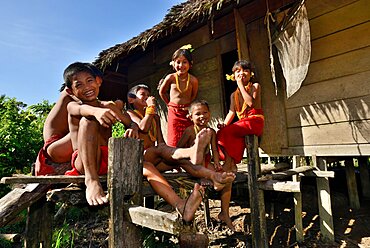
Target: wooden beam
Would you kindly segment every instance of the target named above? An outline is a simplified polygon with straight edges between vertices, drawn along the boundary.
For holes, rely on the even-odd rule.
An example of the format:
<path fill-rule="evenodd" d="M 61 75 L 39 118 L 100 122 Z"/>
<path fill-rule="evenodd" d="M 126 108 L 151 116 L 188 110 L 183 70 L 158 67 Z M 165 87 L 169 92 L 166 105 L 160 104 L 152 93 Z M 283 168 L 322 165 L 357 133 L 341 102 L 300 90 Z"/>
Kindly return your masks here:
<path fill-rule="evenodd" d="M 334 178 L 335 176 L 335 172 L 333 171 L 326 171 L 314 170 L 312 171 L 308 171 L 298 174 L 301 176 L 315 177 L 319 177 Z"/>
<path fill-rule="evenodd" d="M 21 176 L 5 177 L 1 178 L 1 183 L 4 184 L 30 183 L 47 184 L 68 184 L 72 183 L 79 184 L 84 184 L 85 177 L 84 175 L 76 176 L 57 175 L 43 176 L 35 176 L 19 175 Z M 107 176 L 99 176 L 100 182 L 106 182 L 107 180 Z"/>
<path fill-rule="evenodd" d="M 246 26 L 242 19 L 238 10 L 239 9 L 234 8 L 234 15 L 235 23 L 236 37 L 238 52 L 238 56 L 239 60 L 250 60 L 247 37 Z"/>
<path fill-rule="evenodd" d="M 360 173 L 361 181 L 362 193 L 364 197 L 369 198 L 370 198 L 370 187 L 369 176 L 369 172 L 368 157 L 364 156 L 360 156 L 362 157 L 358 157 L 358 161 Z"/>
<path fill-rule="evenodd" d="M 251 212 L 251 226 L 253 247 L 257 247 L 261 248 L 268 247 L 267 241 L 266 222 L 266 218 L 264 200 L 264 194 L 263 190 L 259 189 L 258 186 L 257 179 L 260 175 L 260 167 L 258 147 L 258 137 L 254 135 L 247 135 L 246 138 L 247 153 L 248 167 L 248 179 L 249 197 Z"/>
<path fill-rule="evenodd" d="M 270 180 L 282 180 L 290 177 L 294 175 L 295 175 L 309 171 L 311 171 L 315 169 L 315 167 L 311 166 L 304 166 L 296 168 L 295 168 L 280 172 L 263 176 L 258 179 L 259 181 Z"/>
<path fill-rule="evenodd" d="M 296 192 L 298 193 L 294 193 L 294 199 L 295 219 L 295 223 L 296 239 L 298 243 L 300 243 L 304 241 L 303 232 L 302 210 L 302 193 L 300 192 Z M 293 169 L 298 169 L 301 165 L 299 156 L 293 156 Z M 297 175 L 293 175 L 292 178 L 293 182 L 299 183 L 300 185 L 300 177 Z"/>
<path fill-rule="evenodd" d="M 330 242 L 334 242 L 334 228 L 332 211 L 330 193 L 330 187 L 328 178 L 317 178 L 316 180 L 317 188 L 319 209 L 320 223 L 320 229 L 322 237 L 322 240 Z M 313 164 L 321 170 L 326 171 L 327 167 L 324 157 L 320 157 L 312 156 Z"/>
<path fill-rule="evenodd" d="M 267 190 L 283 192 L 300 192 L 300 184 L 299 182 L 283 181 L 271 180 L 267 180 L 269 181 L 264 181 L 258 182 L 258 188 L 262 190 Z"/>
<path fill-rule="evenodd" d="M 109 151 L 108 160 L 108 187 L 110 207 L 109 232 L 109 248 L 118 248 L 131 247 L 138 248 L 142 246 L 141 235 L 140 228 L 133 224 L 124 216 L 125 202 L 129 200 L 137 205 L 141 205 L 142 197 L 143 166 L 143 141 L 129 138 L 110 138 L 108 147 Z"/>
<path fill-rule="evenodd" d="M 357 183 L 354 165 L 352 156 L 351 158 L 346 158 L 345 163 L 346 180 L 349 199 L 349 203 L 350 207 L 354 209 L 358 209 L 360 208 L 360 204 L 357 187 Z"/>

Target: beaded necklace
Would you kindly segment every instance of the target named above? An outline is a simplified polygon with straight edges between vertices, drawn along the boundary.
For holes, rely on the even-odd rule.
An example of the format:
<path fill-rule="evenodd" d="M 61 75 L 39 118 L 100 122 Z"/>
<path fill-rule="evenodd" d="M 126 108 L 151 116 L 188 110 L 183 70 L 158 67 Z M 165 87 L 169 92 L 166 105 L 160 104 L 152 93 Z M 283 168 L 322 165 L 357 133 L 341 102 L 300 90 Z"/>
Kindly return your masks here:
<path fill-rule="evenodd" d="M 152 120 L 151 128 L 150 129 L 148 133 L 149 137 L 152 142 L 155 142 L 157 139 L 157 133 L 156 124 L 155 120 Z M 138 110 L 134 110 L 134 112 L 138 115 L 140 119 L 143 119 L 144 117 Z"/>
<path fill-rule="evenodd" d="M 234 95 L 235 107 L 236 112 L 239 119 L 245 117 L 244 114 L 243 114 L 248 107 L 248 105 L 244 100 L 241 108 L 239 100 L 239 95 L 241 94 L 239 89 L 238 87 Z M 244 86 L 248 94 L 250 94 L 250 92 L 249 92 L 251 88 L 252 84 L 251 82 L 247 82 L 249 83 L 245 86 Z"/>
<path fill-rule="evenodd" d="M 186 83 L 186 87 L 185 87 L 184 91 L 181 90 L 179 84 L 179 78 L 177 74 L 174 75 L 176 75 L 175 79 L 176 77 L 176 86 L 179 92 L 182 93 L 188 90 L 188 88 L 190 80 L 190 74 L 188 74 L 188 78 Z"/>

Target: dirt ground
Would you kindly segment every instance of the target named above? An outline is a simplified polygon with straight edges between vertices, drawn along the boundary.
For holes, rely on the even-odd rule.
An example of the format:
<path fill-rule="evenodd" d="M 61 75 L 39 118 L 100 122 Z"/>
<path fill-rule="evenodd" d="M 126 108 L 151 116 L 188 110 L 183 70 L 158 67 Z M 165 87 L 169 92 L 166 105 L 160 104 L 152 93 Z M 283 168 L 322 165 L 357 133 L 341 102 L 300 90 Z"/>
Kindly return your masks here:
<path fill-rule="evenodd" d="M 315 184 L 303 181 L 302 184 L 304 242 L 299 244 L 295 241 L 293 200 L 292 193 L 265 192 L 265 201 L 267 220 L 267 233 L 269 247 L 370 247 L 370 200 L 361 198 L 361 208 L 357 210 L 350 209 L 348 205 L 348 200 L 345 190 L 332 184 L 331 189 L 338 189 L 331 191 L 332 199 L 333 218 L 335 229 L 335 242 L 331 244 L 323 243 L 320 239 L 320 228 L 317 204 L 317 196 Z M 231 217 L 236 228 L 234 233 L 222 223 L 217 220 L 217 216 L 220 211 L 220 200 L 210 200 L 211 223 L 206 227 L 203 215 L 201 208 L 196 215 L 195 221 L 199 232 L 207 234 L 209 241 L 209 247 L 213 248 L 222 247 L 252 247 L 252 237 L 250 231 L 250 210 L 248 202 L 248 193 L 242 189 L 232 191 L 234 196 L 231 203 L 230 212 Z M 107 238 L 108 225 L 107 216 L 97 214 L 94 218 L 76 223 L 73 228 L 79 231 L 79 237 L 75 237 L 76 239 L 74 247 L 107 247 L 108 243 Z M 156 244 L 147 246 L 148 247 L 176 247 L 173 243 L 166 245 L 166 240 L 172 240 L 176 243 L 176 239 L 168 235 L 158 239 Z M 213 195 L 217 198 L 217 194 Z"/>

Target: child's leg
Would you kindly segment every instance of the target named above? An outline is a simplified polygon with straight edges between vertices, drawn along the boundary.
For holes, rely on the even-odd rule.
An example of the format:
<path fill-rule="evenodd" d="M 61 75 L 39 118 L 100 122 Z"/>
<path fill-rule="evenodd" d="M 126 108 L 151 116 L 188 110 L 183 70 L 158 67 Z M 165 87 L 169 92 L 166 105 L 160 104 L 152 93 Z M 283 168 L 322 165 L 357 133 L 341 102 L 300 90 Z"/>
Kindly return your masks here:
<path fill-rule="evenodd" d="M 143 174 L 147 179 L 156 193 L 160 196 L 165 199 L 165 201 L 175 208 L 176 208 L 182 213 L 182 217 L 185 221 L 189 221 L 193 220 L 195 213 L 201 202 L 202 198 L 201 192 L 205 191 L 202 187 L 197 184 L 195 184 L 194 188 L 192 193 L 186 201 L 182 199 L 174 192 L 172 188 L 163 176 L 159 172 L 154 165 L 148 162 L 144 162 L 143 169 Z"/>
<path fill-rule="evenodd" d="M 231 194 L 232 184 L 230 183 L 226 185 L 221 192 L 221 211 L 218 216 L 218 217 L 220 220 L 225 222 L 230 229 L 234 231 L 235 229 L 229 215 L 229 207 L 231 196 Z"/>
<path fill-rule="evenodd" d="M 70 137 L 70 136 L 69 132 L 67 135 L 60 139 L 54 142 L 47 147 L 47 152 L 53 162 L 57 163 L 61 163 L 70 162 L 73 151 L 72 145 Z"/>
<path fill-rule="evenodd" d="M 208 169 L 201 165 L 196 165 L 192 164 L 189 160 L 180 160 L 180 166 L 186 171 L 190 174 L 195 177 L 201 178 L 205 178 L 209 179 L 213 182 L 214 190 L 219 191 L 223 189 L 227 183 L 229 183 L 233 182 L 235 178 L 235 174 L 231 172 L 216 172 L 212 170 Z"/>
<path fill-rule="evenodd" d="M 192 147 L 188 148 L 178 148 L 170 147 L 165 144 L 160 144 L 156 147 L 152 147 L 147 149 L 144 156 L 144 160 L 151 162 L 156 165 L 162 160 L 166 163 L 171 164 L 175 163 L 180 159 L 186 159 L 190 158 L 190 161 L 194 164 L 202 164 L 204 157 L 204 151 L 206 147 L 210 141 L 212 133 L 210 129 L 202 129 L 197 135 L 195 143 Z"/>
<path fill-rule="evenodd" d="M 78 156 L 76 162 L 76 167 L 81 173 L 85 174 L 86 194 L 86 199 L 90 205 L 99 205 L 109 202 L 103 190 L 99 180 L 98 171 L 100 166 L 99 161 L 100 163 L 101 154 L 99 140 L 99 130 L 100 126 L 98 122 L 93 120 L 89 120 L 83 117 L 80 122 L 78 134 Z"/>

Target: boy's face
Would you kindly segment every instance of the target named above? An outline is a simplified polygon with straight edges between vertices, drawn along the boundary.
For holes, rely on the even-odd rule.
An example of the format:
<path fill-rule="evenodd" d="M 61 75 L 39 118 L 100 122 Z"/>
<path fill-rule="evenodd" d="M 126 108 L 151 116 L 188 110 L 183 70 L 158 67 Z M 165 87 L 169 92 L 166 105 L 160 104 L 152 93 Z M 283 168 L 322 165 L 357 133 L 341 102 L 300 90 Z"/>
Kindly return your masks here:
<path fill-rule="evenodd" d="M 250 70 L 248 69 L 243 69 L 242 67 L 238 67 L 235 71 L 234 73 L 235 79 L 236 80 L 242 80 L 242 82 L 247 83 L 250 81 L 251 75 Z"/>
<path fill-rule="evenodd" d="M 99 88 L 103 80 L 99 77 L 95 77 L 90 74 L 91 73 L 84 72 L 80 72 L 75 74 L 72 78 L 72 82 L 71 89 L 72 93 L 79 99 L 84 102 L 87 102 L 94 101 L 97 99 L 99 92 Z"/>
<path fill-rule="evenodd" d="M 188 60 L 187 60 L 185 56 L 181 55 L 173 61 L 173 67 L 175 71 L 176 71 L 178 75 L 180 75 L 184 74 L 188 72 L 190 68 L 190 64 Z"/>
<path fill-rule="evenodd" d="M 140 106 L 145 106 L 143 107 L 147 106 L 146 100 L 147 100 L 150 95 L 150 92 L 147 90 L 143 88 L 139 89 L 136 93 L 136 95 L 135 104 L 136 104 Z"/>
<path fill-rule="evenodd" d="M 193 120 L 194 125 L 201 127 L 207 126 L 211 116 L 210 112 L 206 106 L 200 104 L 196 104 L 192 109 L 191 115 L 190 115 L 192 122 Z"/>

